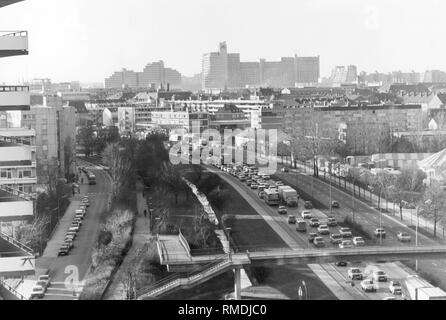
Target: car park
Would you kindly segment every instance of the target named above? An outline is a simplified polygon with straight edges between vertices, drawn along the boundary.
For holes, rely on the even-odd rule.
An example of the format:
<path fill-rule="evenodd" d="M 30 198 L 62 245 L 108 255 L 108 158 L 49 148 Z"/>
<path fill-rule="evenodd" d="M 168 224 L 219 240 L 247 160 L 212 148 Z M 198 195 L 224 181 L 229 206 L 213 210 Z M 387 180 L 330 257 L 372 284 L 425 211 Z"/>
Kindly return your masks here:
<path fill-rule="evenodd" d="M 365 244 L 365 242 L 363 238 L 361 237 L 353 237 L 352 241 L 355 246 L 364 246 Z"/>
<path fill-rule="evenodd" d="M 369 279 L 364 279 L 366 280 L 361 281 L 361 289 L 366 292 L 376 292 L 377 289 L 373 280 Z"/>
<path fill-rule="evenodd" d="M 342 237 L 340 234 L 331 234 L 330 237 L 330 241 L 331 243 L 336 245 L 340 244 L 343 238 Z"/>
<path fill-rule="evenodd" d="M 312 209 L 313 207 L 313 206 L 311 201 L 305 201 L 304 204 L 304 208 L 307 209 Z"/>
<path fill-rule="evenodd" d="M 349 248 L 353 248 L 353 242 L 350 240 L 342 240 L 340 244 L 339 243 L 339 248 L 344 249 Z"/>
<path fill-rule="evenodd" d="M 313 244 L 317 247 L 323 247 L 325 246 L 325 242 L 323 238 L 318 236 L 313 239 Z"/>
<path fill-rule="evenodd" d="M 389 290 L 392 294 L 397 295 L 401 295 L 402 293 L 402 287 L 400 282 L 395 280 L 391 280 L 389 284 Z"/>
<path fill-rule="evenodd" d="M 401 242 L 409 242 L 411 241 L 411 237 L 408 233 L 404 232 L 399 232 L 397 235 L 398 240 Z"/>
<path fill-rule="evenodd" d="M 327 225 L 330 227 L 336 227 L 338 224 L 336 218 L 332 217 L 329 217 L 327 220 Z"/>
<path fill-rule="evenodd" d="M 373 281 L 374 280 L 380 282 L 387 282 L 388 278 L 387 274 L 384 271 L 380 270 L 375 270 L 372 274 Z"/>
<path fill-rule="evenodd" d="M 326 235 L 330 234 L 328 226 L 324 224 L 320 224 L 322 225 L 319 225 L 318 230 L 317 228 L 318 233 L 322 235 Z"/>
<path fill-rule="evenodd" d="M 350 278 L 352 280 L 362 280 L 363 278 L 364 277 L 362 272 L 361 269 L 360 269 L 356 267 L 352 267 L 354 268 L 350 268 L 347 273 L 349 279 Z"/>
<path fill-rule="evenodd" d="M 382 239 L 386 238 L 386 230 L 385 232 L 384 228 L 376 228 L 374 232 L 374 235 L 379 238 L 383 238 Z"/>
<path fill-rule="evenodd" d="M 340 206 L 338 201 L 332 201 L 331 205 L 333 209 L 334 208 L 339 208 L 339 206 Z"/>
<path fill-rule="evenodd" d="M 284 206 L 279 206 L 278 209 L 278 213 L 281 214 L 287 214 L 287 208 Z"/>
<path fill-rule="evenodd" d="M 301 212 L 301 215 L 303 219 L 311 219 L 312 217 L 312 215 L 310 211 L 306 210 L 305 210 Z"/>
<path fill-rule="evenodd" d="M 310 242 L 312 243 L 314 239 L 318 236 L 317 233 L 312 232 L 308 234 L 308 238 L 309 242 Z"/>
<path fill-rule="evenodd" d="M 320 223 L 318 218 L 311 218 L 309 223 L 310 227 L 317 227 L 315 228 L 319 227 Z"/>
<path fill-rule="evenodd" d="M 297 221 L 296 217 L 294 215 L 290 215 L 289 217 L 288 215 L 288 223 L 291 224 L 295 224 Z"/>

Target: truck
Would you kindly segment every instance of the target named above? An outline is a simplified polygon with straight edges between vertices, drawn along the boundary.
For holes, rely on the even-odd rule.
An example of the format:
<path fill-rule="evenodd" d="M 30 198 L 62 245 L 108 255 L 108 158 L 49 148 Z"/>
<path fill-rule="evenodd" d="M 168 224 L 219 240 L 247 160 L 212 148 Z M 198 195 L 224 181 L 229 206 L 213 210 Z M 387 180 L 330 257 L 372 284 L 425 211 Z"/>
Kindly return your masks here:
<path fill-rule="evenodd" d="M 432 285 L 428 282 L 418 277 L 418 276 L 413 275 L 407 277 L 406 281 L 406 286 L 410 296 L 411 300 L 446 300 L 446 292 L 439 288 Z"/>
<path fill-rule="evenodd" d="M 279 197 L 280 197 L 281 202 L 289 206 L 297 206 L 298 204 L 298 195 L 296 190 L 289 186 L 284 185 L 282 186 L 278 186 Z"/>
<path fill-rule="evenodd" d="M 279 205 L 280 202 L 279 193 L 277 190 L 269 189 L 265 189 L 264 191 L 265 193 L 263 198 L 266 204 L 271 205 L 269 206 L 275 205 Z"/>

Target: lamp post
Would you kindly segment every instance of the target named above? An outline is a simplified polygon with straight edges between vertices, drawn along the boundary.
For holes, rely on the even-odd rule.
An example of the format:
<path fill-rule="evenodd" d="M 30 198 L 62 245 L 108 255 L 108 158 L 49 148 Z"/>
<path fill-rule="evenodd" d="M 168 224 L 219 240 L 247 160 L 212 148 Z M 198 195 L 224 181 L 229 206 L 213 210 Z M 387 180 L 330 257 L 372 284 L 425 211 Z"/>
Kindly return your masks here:
<path fill-rule="evenodd" d="M 232 227 L 227 227 L 225 228 L 227 232 L 228 242 L 228 256 L 230 260 L 232 259 L 231 254 L 230 239 L 230 233 L 232 229 L 230 228 Z"/>

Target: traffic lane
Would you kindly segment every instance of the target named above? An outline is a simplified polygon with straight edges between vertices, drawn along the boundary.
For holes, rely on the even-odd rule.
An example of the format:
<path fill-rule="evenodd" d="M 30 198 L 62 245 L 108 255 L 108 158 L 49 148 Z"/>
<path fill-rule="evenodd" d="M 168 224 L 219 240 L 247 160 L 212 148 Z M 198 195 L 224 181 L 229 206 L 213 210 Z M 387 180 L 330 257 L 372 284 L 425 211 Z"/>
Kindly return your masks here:
<path fill-rule="evenodd" d="M 252 190 L 243 183 L 229 174 L 222 171 L 218 171 L 211 167 L 207 167 L 208 170 L 212 172 L 221 176 L 227 182 L 235 188 L 244 191 L 238 193 L 249 203 L 254 202 L 261 208 L 263 212 L 258 212 L 266 221 L 270 219 L 274 220 L 277 224 L 279 228 L 279 235 L 284 234 L 291 238 L 294 242 L 288 245 L 294 247 L 308 247 L 308 242 L 305 236 L 299 233 L 291 226 L 287 222 L 286 218 L 280 216 L 277 212 L 277 207 L 272 207 L 266 204 L 263 200 L 258 197 L 257 193 Z"/>
<path fill-rule="evenodd" d="M 367 205 L 356 199 L 353 208 L 351 196 L 333 187 L 332 188 L 332 200 L 337 200 L 340 204 L 340 208 L 332 210 L 333 215 L 342 215 L 343 218 L 348 216 L 352 217 L 353 209 L 355 213 L 355 220 L 359 221 L 372 238 L 375 228 L 380 227 L 380 214 L 376 212 Z M 299 180 L 298 189 L 302 188 L 307 189 L 313 186 L 314 190 L 314 196 L 319 203 L 324 203 L 327 205 L 319 209 L 330 215 L 330 210 L 328 205 L 330 202 L 329 192 L 330 186 L 325 184 L 311 176 L 299 175 Z M 412 242 L 414 242 L 415 236 L 415 232 L 409 228 L 396 222 L 384 214 L 382 214 L 382 225 L 386 232 L 386 237 L 383 241 L 383 245 L 401 246 L 410 244 L 401 243 L 397 237 L 397 233 L 402 231 L 407 232 L 412 235 Z M 435 242 L 419 234 L 419 244 L 436 244 Z M 286 175 L 280 174 L 280 178 L 293 185 L 294 181 Z"/>

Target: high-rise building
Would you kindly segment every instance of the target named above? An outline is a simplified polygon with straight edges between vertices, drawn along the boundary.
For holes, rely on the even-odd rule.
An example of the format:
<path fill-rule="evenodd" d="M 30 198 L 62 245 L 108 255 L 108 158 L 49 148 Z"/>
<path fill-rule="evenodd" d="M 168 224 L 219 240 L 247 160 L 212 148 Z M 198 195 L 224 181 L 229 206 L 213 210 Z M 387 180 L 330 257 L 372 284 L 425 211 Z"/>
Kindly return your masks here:
<path fill-rule="evenodd" d="M 346 67 L 344 66 L 336 66 L 332 71 L 331 78 L 330 76 L 330 81 L 334 84 L 350 84 L 357 83 L 358 78 L 357 74 L 357 70 L 356 66 L 352 65 L 350 65 Z"/>
<path fill-rule="evenodd" d="M 320 75 L 320 61 L 319 56 L 315 57 L 299 57 L 295 54 L 295 74 L 296 76 L 295 83 L 300 84 L 314 84 L 318 82 Z"/>
<path fill-rule="evenodd" d="M 37 182 L 36 173 L 36 135 L 34 129 L 25 129 L 21 127 L 21 111 L 30 110 L 30 97 L 29 86 L 23 86 L 3 84 L 0 88 L 0 229 L 4 228 L 4 224 L 11 224 L 12 229 L 34 215 L 35 186 Z M 0 58 L 4 58 L 22 55 L 28 55 L 28 33 L 24 31 L 17 31 L 13 32 L 0 32 Z M 17 2 L 13 0 L 0 0 L 0 7 Z M 7 59 L 0 61 L 0 63 L 7 63 Z"/>
<path fill-rule="evenodd" d="M 222 41 L 218 52 L 207 53 L 203 55 L 202 66 L 202 89 L 206 90 L 230 88 L 239 88 L 249 86 L 293 87 L 296 83 L 313 84 L 318 82 L 319 74 L 319 57 L 282 57 L 280 61 L 268 61 L 261 59 L 257 62 L 240 62 L 240 53 L 228 53 L 226 43 Z"/>
<path fill-rule="evenodd" d="M 114 88 L 137 88 L 138 86 L 138 77 L 136 72 L 129 70 L 128 70 L 124 68 L 122 71 L 112 73 L 114 74 L 108 78 L 105 79 L 105 88 L 111 89 Z"/>

